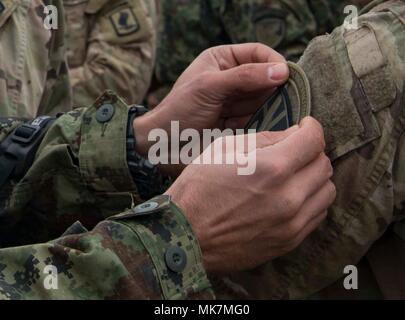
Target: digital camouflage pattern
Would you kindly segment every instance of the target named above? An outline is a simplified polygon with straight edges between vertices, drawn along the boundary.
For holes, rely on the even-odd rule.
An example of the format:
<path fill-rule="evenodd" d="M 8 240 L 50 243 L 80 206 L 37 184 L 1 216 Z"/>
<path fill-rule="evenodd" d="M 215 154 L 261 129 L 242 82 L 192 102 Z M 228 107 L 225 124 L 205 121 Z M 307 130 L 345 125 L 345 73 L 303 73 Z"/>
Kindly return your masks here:
<path fill-rule="evenodd" d="M 158 197 L 143 205 L 137 200 L 137 193 L 126 163 L 126 129 L 128 114 L 128 106 L 114 94 L 107 91 L 91 108 L 69 112 L 58 119 L 49 130 L 37 153 L 36 160 L 22 181 L 14 182 L 1 190 L 0 233 L 0 298 L 7 299 L 206 299 L 214 297 L 202 263 L 200 248 L 190 226 L 178 208 L 165 196 Z M 48 265 L 56 266 L 58 274 L 58 290 L 46 290 L 44 286 L 44 268 Z M 114 117 L 107 123 L 101 124 L 96 120 L 97 110 L 106 103 L 114 105 Z M 18 120 L 2 119 L 0 138 L 4 138 L 18 124 Z M 177 259 L 176 251 L 170 255 L 172 247 L 179 252 L 184 265 L 179 269 L 169 264 Z"/>
<path fill-rule="evenodd" d="M 0 22 L 0 116 L 23 117 L 32 118 L 39 114 L 53 114 L 70 110 L 71 106 L 71 99 L 63 46 L 64 42 L 64 28 L 63 17 L 59 19 L 59 29 L 50 31 L 44 28 L 44 5 L 53 5 L 60 9 L 62 5 L 60 0 L 1 0 Z"/>
<path fill-rule="evenodd" d="M 273 48 L 286 56 L 288 60 L 297 61 L 304 51 L 308 44 L 314 37 L 329 32 L 342 23 L 344 16 L 344 6 L 355 3 L 359 5 L 365 1 L 336 0 L 338 1 L 321 0 L 317 1 L 307 0 L 201 0 L 194 1 L 173 0 L 161 0 L 161 16 L 156 67 L 156 78 L 150 98 L 157 102 L 163 99 L 179 76 L 198 55 L 206 49 L 217 45 L 253 42 L 261 42 Z"/>
<path fill-rule="evenodd" d="M 214 298 L 201 261 L 201 251 L 189 225 L 177 207 L 165 197 L 153 199 L 149 207 L 154 209 L 140 215 L 139 198 L 126 163 L 126 132 L 128 106 L 114 94 L 106 93 L 91 108 L 72 111 L 59 118 L 49 130 L 36 156 L 36 160 L 22 181 L 10 181 L 0 191 L 0 299 L 147 299 Z M 64 58 L 64 31 L 62 2 L 58 1 L 0 1 L 4 8 L 0 15 L 0 100 L 0 141 L 4 140 L 17 126 L 38 114 L 51 114 L 70 110 L 68 74 Z M 60 13 L 58 31 L 47 31 L 43 26 L 44 5 L 54 4 Z M 95 120 L 98 108 L 106 102 L 113 104 L 115 110 L 113 119 L 104 125 Z M 59 290 L 45 290 L 45 267 L 50 265 L 57 267 Z M 181 269 L 171 270 L 168 261 L 171 247 L 184 254 L 185 265 Z M 105 220 L 122 211 L 120 216 Z"/>
<path fill-rule="evenodd" d="M 63 0 L 67 25 L 68 62 L 70 69 L 73 92 L 74 105 L 84 107 L 89 105 L 104 91 L 108 89 L 114 90 L 130 104 L 141 103 L 150 84 L 154 66 L 156 46 L 156 9 L 154 1 L 146 0 Z"/>
<path fill-rule="evenodd" d="M 329 211 L 327 220 L 293 253 L 268 263 L 253 271 L 232 275 L 224 280 L 213 276 L 214 287 L 218 297 L 244 297 L 265 299 L 335 298 L 376 298 L 405 299 L 405 179 L 405 0 L 375 1 L 373 11 L 359 18 L 359 30 L 345 30 L 342 26 L 329 35 L 317 38 L 312 41 L 299 62 L 311 85 L 312 107 L 311 115 L 318 119 L 324 127 L 328 154 L 333 162 L 335 172 L 333 180 L 337 188 L 337 199 Z M 343 288 L 344 267 L 359 263 L 359 291 L 348 291 Z M 298 121 L 298 110 L 294 91 L 291 85 L 288 89 L 292 101 L 294 120 Z"/>

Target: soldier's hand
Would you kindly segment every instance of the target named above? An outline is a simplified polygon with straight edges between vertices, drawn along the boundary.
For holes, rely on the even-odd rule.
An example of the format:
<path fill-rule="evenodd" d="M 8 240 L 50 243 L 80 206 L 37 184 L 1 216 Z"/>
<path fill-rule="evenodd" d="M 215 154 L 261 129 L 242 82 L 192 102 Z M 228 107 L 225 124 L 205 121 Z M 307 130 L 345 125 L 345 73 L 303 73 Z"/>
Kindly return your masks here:
<path fill-rule="evenodd" d="M 167 192 L 184 212 L 200 242 L 206 267 L 210 272 L 224 272 L 245 270 L 256 267 L 272 259 L 286 254 L 298 246 L 326 217 L 328 208 L 334 201 L 337 192 L 330 179 L 333 173 L 331 163 L 323 152 L 325 145 L 322 128 L 318 122 L 311 118 L 305 118 L 300 127 L 296 126 L 284 132 L 271 133 L 267 132 L 257 134 L 257 149 L 255 154 L 249 149 L 249 155 L 256 155 L 257 165 L 255 174 L 248 176 L 238 176 L 236 166 L 226 165 L 222 166 L 191 164 Z M 212 147 L 217 150 L 222 141 L 216 141 Z M 235 152 L 246 152 L 246 150 L 235 150 Z M 237 139 L 242 137 L 233 137 L 228 139 Z"/>
<path fill-rule="evenodd" d="M 136 119 L 135 129 L 140 152 L 146 154 L 150 145 L 146 138 L 148 132 L 155 128 L 160 128 L 170 133 L 171 120 L 179 121 L 181 129 L 193 128 L 198 130 L 218 128 L 222 129 L 229 128 L 234 129 L 243 128 L 247 122 L 275 88 L 287 80 L 289 72 L 285 59 L 274 50 L 264 45 L 251 43 L 238 45 L 224 46 L 209 49 L 202 53 L 189 67 L 178 80 L 170 93 L 159 106 L 145 116 Z"/>

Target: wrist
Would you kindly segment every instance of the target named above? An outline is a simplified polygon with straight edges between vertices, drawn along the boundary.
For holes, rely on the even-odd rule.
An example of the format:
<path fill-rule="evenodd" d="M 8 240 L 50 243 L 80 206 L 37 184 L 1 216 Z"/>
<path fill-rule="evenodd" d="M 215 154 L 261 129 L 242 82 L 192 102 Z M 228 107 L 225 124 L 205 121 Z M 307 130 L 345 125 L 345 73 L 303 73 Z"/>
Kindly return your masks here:
<path fill-rule="evenodd" d="M 147 159 L 149 158 L 149 151 L 152 146 L 157 142 L 155 140 L 150 142 L 149 138 L 150 132 L 154 129 L 159 129 L 166 130 L 169 140 L 166 142 L 169 143 L 168 148 L 169 152 L 171 148 L 170 143 L 170 131 L 168 128 L 158 124 L 159 123 L 156 119 L 161 118 L 154 110 L 142 116 L 135 118 L 133 122 L 134 134 L 136 142 L 135 147 L 136 152 L 143 157 Z M 168 158 L 169 163 L 161 164 L 157 164 L 161 172 L 171 177 L 175 177 L 179 176 L 186 166 L 182 164 L 171 164 L 171 157 L 169 153 L 169 160 Z"/>
<path fill-rule="evenodd" d="M 136 138 L 135 150 L 143 157 L 147 158 L 151 144 L 149 141 L 148 137 L 151 130 L 149 124 L 150 120 L 148 115 L 144 115 L 134 119 L 133 124 L 134 131 L 134 135 Z"/>
<path fill-rule="evenodd" d="M 188 184 L 184 184 L 182 180 L 180 179 L 175 182 L 175 183 L 170 189 L 166 191 L 165 195 L 169 196 L 173 204 L 175 204 L 181 211 L 191 228 L 201 249 L 202 255 L 203 265 L 207 271 L 211 270 L 211 266 L 210 259 L 205 249 L 206 240 L 208 236 L 208 230 L 203 230 L 206 228 L 200 228 L 203 224 L 204 216 L 201 215 L 201 211 L 198 207 L 198 203 L 199 199 L 198 196 L 193 196 L 193 192 Z"/>

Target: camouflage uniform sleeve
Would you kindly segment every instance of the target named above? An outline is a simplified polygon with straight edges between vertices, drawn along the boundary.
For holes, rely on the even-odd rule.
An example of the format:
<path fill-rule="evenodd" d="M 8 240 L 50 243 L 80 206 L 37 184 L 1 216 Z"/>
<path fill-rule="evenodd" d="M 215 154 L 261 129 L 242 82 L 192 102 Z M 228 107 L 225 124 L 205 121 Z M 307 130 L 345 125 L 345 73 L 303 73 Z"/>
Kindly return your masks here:
<path fill-rule="evenodd" d="M 118 299 L 213 299 L 214 295 L 201 262 L 201 252 L 189 225 L 178 208 L 166 196 L 161 196 L 132 210 L 100 223 L 90 233 L 79 223 L 75 223 L 61 238 L 47 243 L 11 248 L 0 249 L 0 299 Z"/>
<path fill-rule="evenodd" d="M 35 161 L 24 178 L 18 182 L 11 181 L 0 193 L 0 298 L 13 299 L 158 299 L 213 298 L 213 294 L 202 263 L 201 252 L 196 238 L 181 211 L 164 195 L 143 204 L 138 200 L 137 193 L 126 163 L 126 130 L 128 118 L 128 106 L 112 92 L 106 92 L 91 108 L 73 111 L 58 118 L 48 131 L 37 152 Z M 0 139 L 4 140 L 23 120 L 8 118 L 0 118 Z M 50 281 L 46 270 L 54 270 L 55 282 Z M 58 290 L 48 289 L 53 284 L 57 283 Z"/>
<path fill-rule="evenodd" d="M 128 117 L 128 106 L 112 92 L 106 92 L 91 108 L 72 111 L 59 118 L 48 131 L 36 155 L 36 159 L 24 178 L 16 183 L 11 181 L 7 189 L 12 191 L 5 195 L 2 189 L 0 213 L 0 245 L 4 247 L 45 242 L 57 237 L 71 224 L 79 220 L 89 229 L 93 228 L 97 223 L 117 213 L 125 210 L 141 202 L 127 165 L 126 152 L 126 132 Z M 105 118 L 100 120 L 100 112 Z M 4 132 L 10 129 L 6 125 Z M 107 113 L 102 112 L 107 108 Z"/>
<path fill-rule="evenodd" d="M 404 189 L 405 75 L 405 1 L 378 1 L 381 5 L 375 7 L 373 11 L 359 18 L 359 28 L 355 30 L 337 29 L 330 35 L 320 37 L 312 41 L 299 63 L 305 72 L 311 85 L 312 105 L 311 114 L 319 120 L 324 127 L 328 153 L 333 162 L 335 172 L 333 180 L 337 188 L 337 199 L 329 211 L 327 220 L 293 253 L 270 262 L 253 271 L 232 275 L 227 279 L 218 280 L 221 285 L 231 280 L 246 296 L 264 298 L 306 298 L 344 277 L 344 268 L 349 265 L 355 265 L 364 257 L 372 252 L 382 236 L 392 228 L 398 229 L 397 222 L 404 219 L 405 194 Z M 396 263 L 390 266 L 392 272 L 402 270 L 400 255 Z M 293 102 L 294 113 L 299 115 L 299 105 Z M 390 284 L 401 284 L 403 274 Z M 360 289 L 367 287 L 368 283 L 360 282 Z M 289 88 L 290 95 L 294 97 L 293 88 Z M 385 259 L 392 248 L 387 247 Z M 342 279 L 338 286 L 344 291 Z M 365 273 L 360 273 L 359 278 L 365 279 Z"/>
<path fill-rule="evenodd" d="M 80 55 L 82 50 L 84 55 L 83 59 L 75 57 L 69 60 L 71 71 L 70 72 L 74 98 L 74 106 L 81 107 L 89 105 L 105 90 L 113 90 L 125 99 L 127 103 L 141 103 L 150 84 L 154 65 L 156 45 L 156 10 L 154 1 L 138 0 L 121 0 L 107 1 L 89 0 L 83 10 L 83 2 L 73 6 L 65 4 L 66 12 L 68 19 L 78 19 L 77 17 L 83 16 L 85 21 L 78 26 L 80 30 L 68 30 L 68 44 L 71 49 L 70 54 L 74 56 Z M 74 41 L 85 42 L 76 52 Z M 87 33 L 82 30 L 86 25 L 89 29 Z M 76 33 L 84 39 L 77 39 Z"/>

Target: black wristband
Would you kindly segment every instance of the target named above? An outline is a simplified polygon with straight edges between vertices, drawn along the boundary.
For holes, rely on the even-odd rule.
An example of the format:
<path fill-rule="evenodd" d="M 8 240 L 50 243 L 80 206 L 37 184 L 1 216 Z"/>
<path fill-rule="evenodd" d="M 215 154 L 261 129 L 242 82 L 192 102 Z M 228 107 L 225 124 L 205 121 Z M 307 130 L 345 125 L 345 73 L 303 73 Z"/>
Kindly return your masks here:
<path fill-rule="evenodd" d="M 147 113 L 149 110 L 142 106 L 131 106 L 129 112 L 127 130 L 127 160 L 128 166 L 138 191 L 140 197 L 144 200 L 148 200 L 160 194 L 165 191 L 164 188 L 166 185 L 167 178 L 163 176 L 157 166 L 151 164 L 149 160 L 141 156 L 136 150 L 136 138 L 134 134 L 134 129 L 133 124 L 135 119 Z"/>

